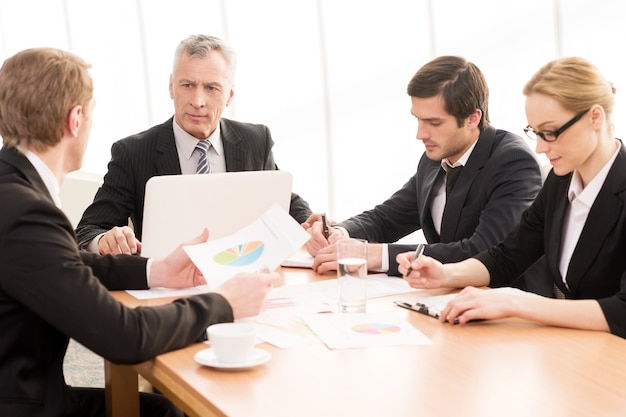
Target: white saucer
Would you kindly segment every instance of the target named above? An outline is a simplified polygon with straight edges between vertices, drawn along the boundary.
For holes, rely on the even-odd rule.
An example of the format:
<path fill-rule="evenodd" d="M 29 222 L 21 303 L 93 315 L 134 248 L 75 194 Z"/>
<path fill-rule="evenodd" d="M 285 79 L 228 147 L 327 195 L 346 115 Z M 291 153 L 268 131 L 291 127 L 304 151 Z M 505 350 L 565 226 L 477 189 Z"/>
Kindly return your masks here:
<path fill-rule="evenodd" d="M 243 362 L 233 363 L 225 363 L 218 360 L 212 348 L 208 348 L 197 352 L 194 356 L 195 361 L 202 365 L 220 369 L 231 370 L 236 370 L 245 369 L 263 364 L 267 362 L 271 359 L 271 354 L 263 349 L 255 348 L 247 360 Z"/>

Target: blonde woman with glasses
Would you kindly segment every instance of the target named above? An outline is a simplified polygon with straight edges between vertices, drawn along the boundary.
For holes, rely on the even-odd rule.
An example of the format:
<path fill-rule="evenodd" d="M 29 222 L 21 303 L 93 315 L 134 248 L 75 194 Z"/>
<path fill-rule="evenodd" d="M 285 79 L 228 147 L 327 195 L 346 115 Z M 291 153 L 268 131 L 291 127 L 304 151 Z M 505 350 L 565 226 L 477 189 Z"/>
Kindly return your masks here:
<path fill-rule="evenodd" d="M 440 321 L 464 324 L 473 319 L 494 319 L 517 317 L 555 326 L 611 332 L 621 337 L 626 337 L 626 150 L 619 139 L 614 138 L 611 117 L 613 110 L 615 89 L 600 73 L 597 68 L 584 58 L 559 58 L 542 67 L 525 86 L 527 126 L 524 130 L 528 136 L 536 141 L 536 151 L 545 155 L 553 166 L 535 202 L 525 211 L 520 222 L 500 244 L 465 261 L 445 265 L 424 255 L 412 263 L 412 252 L 398 255 L 400 271 L 413 270 L 405 279 L 415 288 L 467 287 L 446 306 Z M 475 287 L 521 286 L 544 297 L 529 297 L 487 292 Z"/>

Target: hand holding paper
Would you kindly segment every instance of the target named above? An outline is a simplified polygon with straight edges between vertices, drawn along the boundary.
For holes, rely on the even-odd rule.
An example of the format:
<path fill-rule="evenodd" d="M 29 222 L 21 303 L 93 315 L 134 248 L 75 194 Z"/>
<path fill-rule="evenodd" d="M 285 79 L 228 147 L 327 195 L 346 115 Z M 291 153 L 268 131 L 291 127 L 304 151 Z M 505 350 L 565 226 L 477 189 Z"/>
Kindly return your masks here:
<path fill-rule="evenodd" d="M 191 246 L 184 246 L 185 250 L 191 259 L 204 276 L 207 282 L 212 288 L 216 288 L 227 279 L 240 272 L 253 272 L 262 270 L 266 268 L 270 271 L 274 271 L 280 263 L 300 249 L 310 236 L 287 212 L 277 205 L 273 205 L 257 220 L 233 234 L 222 238 Z"/>

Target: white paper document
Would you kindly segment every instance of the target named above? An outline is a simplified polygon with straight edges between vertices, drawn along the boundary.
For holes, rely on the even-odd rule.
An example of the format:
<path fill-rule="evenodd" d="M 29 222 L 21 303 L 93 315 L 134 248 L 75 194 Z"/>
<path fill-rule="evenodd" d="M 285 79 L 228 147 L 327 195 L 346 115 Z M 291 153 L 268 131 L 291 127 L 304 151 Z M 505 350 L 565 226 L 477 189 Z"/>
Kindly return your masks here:
<path fill-rule="evenodd" d="M 211 287 L 216 288 L 223 282 L 237 273 L 258 271 L 264 268 L 274 271 L 282 261 L 300 249 L 310 236 L 286 211 L 277 205 L 273 205 L 259 219 L 232 235 L 191 246 L 184 246 L 185 250 L 194 263 L 203 274 Z"/>
<path fill-rule="evenodd" d="M 282 261 L 298 251 L 311 236 L 283 209 L 276 204 L 271 207 L 258 219 L 232 235 L 195 245 L 183 247 L 188 255 L 204 276 L 207 282 L 206 286 L 184 289 L 173 289 L 155 288 L 146 290 L 127 291 L 136 298 L 141 299 L 183 296 L 204 293 L 216 288 L 225 281 L 240 272 L 253 272 L 266 268 L 273 272 Z"/>
<path fill-rule="evenodd" d="M 283 286 L 272 289 L 264 303 L 260 315 L 244 320 L 256 323 L 258 337 L 268 343 L 280 348 L 285 348 L 303 346 L 314 344 L 321 344 L 321 342 L 308 326 L 299 318 L 303 314 L 330 312 L 329 306 L 319 297 L 311 296 L 311 286 L 315 283 Z"/>
<path fill-rule="evenodd" d="M 300 251 L 286 259 L 281 263 L 281 266 L 285 267 L 308 268 L 312 268 L 314 261 L 314 257 L 304 250 L 300 250 Z"/>
<path fill-rule="evenodd" d="M 303 320 L 328 347 L 332 349 L 370 347 L 423 345 L 432 343 L 429 338 L 415 328 L 406 320 L 394 312 L 386 312 L 382 313 L 342 314 L 313 314 L 301 316 Z"/>
<path fill-rule="evenodd" d="M 211 287 L 207 285 L 200 286 L 189 288 L 180 289 L 158 288 L 153 288 L 145 290 L 126 290 L 127 293 L 138 299 L 152 299 L 174 297 L 184 297 L 199 294 L 206 293 L 211 291 Z"/>
<path fill-rule="evenodd" d="M 291 285 L 275 288 L 269 294 L 259 315 L 249 320 L 256 324 L 259 338 L 280 348 L 286 348 L 322 343 L 316 335 L 301 318 L 305 315 L 323 312 L 332 312 L 337 310 L 338 294 L 337 279 Z M 414 291 L 405 280 L 380 274 L 367 276 L 367 290 L 368 298 L 374 298 Z"/>
<path fill-rule="evenodd" d="M 407 281 L 396 277 L 391 277 L 385 274 L 371 274 L 366 277 L 366 293 L 367 299 L 370 299 L 411 292 L 416 290 L 410 287 Z M 307 286 L 308 295 L 309 299 L 316 299 L 336 308 L 338 300 L 338 279 L 331 279 L 307 284 L 300 284 Z"/>
<path fill-rule="evenodd" d="M 318 313 L 336 312 L 338 295 L 337 278 L 315 282 L 290 285 L 274 288 L 270 291 L 259 315 L 243 320 L 254 322 L 257 326 L 258 338 L 280 348 L 288 348 L 322 343 L 319 337 L 309 326 L 302 317 Z M 367 277 L 367 290 L 368 298 L 374 298 L 414 291 L 405 280 L 381 274 L 374 274 Z M 211 291 L 209 285 L 200 287 L 177 290 L 157 288 L 149 290 L 127 291 L 138 299 L 185 296 Z M 324 316 L 340 316 L 337 314 L 324 314 Z"/>

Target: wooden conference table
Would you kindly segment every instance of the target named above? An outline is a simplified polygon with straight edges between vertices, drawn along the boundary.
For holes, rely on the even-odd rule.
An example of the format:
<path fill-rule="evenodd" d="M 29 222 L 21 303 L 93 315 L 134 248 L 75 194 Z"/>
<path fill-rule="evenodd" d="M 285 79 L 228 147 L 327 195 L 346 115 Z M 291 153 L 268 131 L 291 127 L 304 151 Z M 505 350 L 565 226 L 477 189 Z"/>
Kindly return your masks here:
<path fill-rule="evenodd" d="M 124 366 L 105 363 L 108 415 L 130 417 L 138 414 L 137 373 L 144 377 L 191 416 L 276 417 L 339 416 L 343 417 L 390 416 L 497 416 L 518 417 L 626 416 L 626 340 L 606 333 L 564 329 L 538 325 L 517 319 L 477 322 L 462 326 L 443 325 L 433 318 L 394 306 L 392 300 L 409 296 L 405 295 L 368 300 L 368 312 L 383 311 L 391 308 L 401 310 L 409 322 L 433 341 L 433 345 L 330 350 L 324 345 L 280 349 L 266 343 L 257 346 L 272 353 L 272 359 L 266 364 L 242 371 L 228 372 L 198 365 L 193 358 L 195 353 L 209 346 L 202 343 L 161 355 L 150 361 L 134 366 Z M 281 268 L 285 285 L 330 278 L 305 269 Z M 123 292 L 113 292 L 115 297 L 129 306 L 162 304 L 171 300 L 138 300 Z"/>

